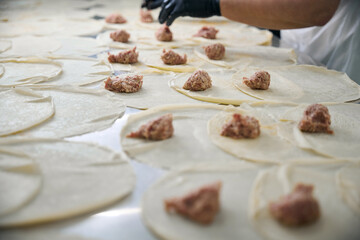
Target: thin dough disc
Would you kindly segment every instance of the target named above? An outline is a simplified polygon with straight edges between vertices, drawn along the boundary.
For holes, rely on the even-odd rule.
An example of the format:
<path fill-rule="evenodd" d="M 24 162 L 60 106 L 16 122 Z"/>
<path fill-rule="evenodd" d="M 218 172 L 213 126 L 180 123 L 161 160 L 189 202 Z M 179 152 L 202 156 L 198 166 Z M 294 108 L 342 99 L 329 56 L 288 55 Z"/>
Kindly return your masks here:
<path fill-rule="evenodd" d="M 244 92 L 259 99 L 270 100 L 291 101 L 301 103 L 332 102 L 343 102 L 352 101 L 360 98 L 360 86 L 351 80 L 346 74 L 321 67 L 306 65 L 298 65 L 294 66 L 289 66 L 266 68 L 261 69 L 269 72 L 271 76 L 271 81 L 269 89 L 265 91 L 252 90 L 242 83 L 243 77 L 250 77 L 254 72 L 260 69 L 248 68 L 238 72 L 238 74 L 234 75 L 235 86 Z"/>
<path fill-rule="evenodd" d="M 360 224 L 360 218 L 347 206 L 343 202 L 337 191 L 335 183 L 335 178 L 333 173 L 325 173 L 308 169 L 294 168 L 283 166 L 284 167 L 267 170 L 259 175 L 254 184 L 249 202 L 251 213 L 250 217 L 253 222 L 254 227 L 263 235 L 264 239 L 286 239 L 290 240 L 305 239 L 327 239 L 331 240 L 340 239 L 358 239 L 360 236 L 360 230 L 358 227 Z M 290 193 L 297 183 L 314 184 L 314 190 L 313 195 L 319 202 L 321 214 L 317 222 L 309 226 L 297 228 L 290 228 L 280 224 L 269 215 L 268 206 L 270 202 L 278 200 L 280 196 Z"/>
<path fill-rule="evenodd" d="M 258 169 L 253 167 L 230 164 L 226 166 L 222 165 L 208 165 L 197 168 L 193 168 L 182 171 L 169 174 L 162 178 L 149 188 L 143 197 L 142 206 L 142 216 L 143 220 L 149 229 L 162 239 L 174 240 L 177 239 L 195 239 L 199 240 L 228 239 L 248 239 L 259 240 L 260 238 L 252 228 L 251 224 L 248 220 L 247 205 L 249 196 L 253 182 L 257 175 Z M 164 206 L 164 200 L 173 197 L 180 197 L 199 187 L 216 182 L 217 181 L 222 181 L 222 188 L 220 192 L 220 209 L 213 222 L 207 226 L 203 226 L 174 213 L 166 213 Z"/>
<path fill-rule="evenodd" d="M 0 59 L 0 61 L 5 69 L 4 73 L 0 79 L 0 86 L 4 86 L 9 87 L 18 85 L 29 84 L 37 83 L 47 81 L 59 75 L 62 71 L 61 64 L 46 59 L 34 58 L 20 58 L 16 59 Z"/>
<path fill-rule="evenodd" d="M 215 103 L 228 104 L 239 105 L 245 102 L 256 101 L 257 99 L 247 95 L 239 91 L 233 86 L 231 77 L 236 72 L 232 70 L 227 70 L 217 70 L 207 71 L 212 79 L 212 87 L 204 91 L 191 91 L 183 89 L 184 83 L 188 80 L 192 73 L 179 74 L 170 81 L 170 86 L 177 91 L 189 97 L 202 101 Z"/>
<path fill-rule="evenodd" d="M 360 122 L 360 104 L 331 104 L 326 106 L 328 107 L 331 118 L 331 128 L 334 132 L 334 134 L 312 133 L 305 133 L 300 131 L 297 126 L 300 121 L 307 106 L 303 105 L 288 111 L 282 116 L 283 120 L 288 121 L 290 126 L 284 131 L 279 131 L 281 135 L 291 141 L 295 141 L 299 146 L 305 149 L 312 149 L 317 152 L 326 156 L 330 156 L 342 160 L 348 160 L 360 162 L 360 150 L 359 146 L 360 138 L 360 130 L 359 126 Z"/>
<path fill-rule="evenodd" d="M 1 101 L 0 106 L 0 136 L 10 135 L 30 128 L 36 126 L 52 117 L 55 111 L 54 107 L 53 100 L 50 96 L 46 97 L 38 93 L 33 92 L 29 89 L 11 89 L 4 91 L 0 92 L 0 97 Z"/>
<path fill-rule="evenodd" d="M 100 91 L 66 86 L 63 87 L 47 86 L 32 87 L 32 89 L 39 94 L 50 95 L 54 101 L 56 112 L 53 118 L 46 122 L 36 127 L 22 133 L 23 136 L 50 137 L 60 138 L 73 136 L 86 133 L 104 129 L 111 126 L 115 121 L 123 115 L 125 108 L 123 101 L 116 97 L 111 93 L 104 90 Z"/>
<path fill-rule="evenodd" d="M 158 107 L 136 114 L 130 116 L 121 133 L 121 143 L 124 151 L 132 158 L 136 160 L 153 166 L 170 169 L 178 169 L 188 165 L 193 166 L 203 162 L 210 163 L 221 163 L 225 164 L 239 161 L 238 159 L 226 153 L 215 147 L 207 136 L 206 125 L 207 121 L 215 114 L 223 109 L 223 106 L 211 105 L 202 105 L 170 105 Z M 139 139 L 126 138 L 126 135 L 136 130 L 142 125 L 153 119 L 168 113 L 172 113 L 174 118 L 173 122 L 174 130 L 174 134 L 171 138 L 161 141 L 154 141 Z"/>
<path fill-rule="evenodd" d="M 25 155 L 20 154 L 19 152 L 13 153 L 4 149 L 0 145 L 0 182 L 1 180 L 0 189 L 0 218 L 16 211 L 26 204 L 37 195 L 41 187 L 42 181 L 42 177 L 37 165 L 34 161 Z"/>
<path fill-rule="evenodd" d="M 294 50 L 290 49 L 270 47 L 260 46 L 250 46 L 246 47 L 238 48 L 230 47 L 226 47 L 225 57 L 221 60 L 212 60 L 207 57 L 204 52 L 203 48 L 199 47 L 194 49 L 195 54 L 203 60 L 208 62 L 214 65 L 226 68 L 242 68 L 246 66 L 254 66 L 258 67 L 269 66 L 273 66 L 292 65 L 296 63 L 296 55 Z"/>
<path fill-rule="evenodd" d="M 12 44 L 12 42 L 8 40 L 2 39 L 0 41 L 0 53 L 4 52 L 11 48 Z"/>
<path fill-rule="evenodd" d="M 46 222 L 67 218 L 95 210 L 113 203 L 121 199 L 130 193 L 134 186 L 135 176 L 129 163 L 121 159 L 120 155 L 106 148 L 91 144 L 70 142 L 46 139 L 42 140 L 38 139 L 24 139 L 6 140 L 5 138 L 3 142 L 9 150 L 24 152 L 36 160 L 43 174 L 43 187 L 37 196 L 28 205 L 10 215 L 0 218 L 0 226 L 4 227 L 15 226 L 21 226 Z"/>
<path fill-rule="evenodd" d="M 256 162 L 271 163 L 279 163 L 290 162 L 312 164 L 316 164 L 332 162 L 335 160 L 323 157 L 312 152 L 304 150 L 279 137 L 277 133 L 277 123 L 272 116 L 263 112 L 250 109 L 233 108 L 229 108 L 228 111 L 219 113 L 209 120 L 208 125 L 208 131 L 211 141 L 217 146 L 227 152 L 241 159 L 245 159 Z M 261 133 L 259 137 L 255 139 L 240 139 L 236 140 L 228 137 L 221 136 L 221 131 L 224 124 L 231 120 L 233 113 L 239 113 L 248 116 L 252 116 L 259 120 L 261 128 Z"/>
<path fill-rule="evenodd" d="M 16 37 L 11 39 L 12 45 L 11 49 L 2 54 L 1 53 L 1 57 L 24 57 L 43 56 L 55 51 L 61 47 L 61 43 L 54 39 L 47 37 L 25 36 L 20 37 Z"/>

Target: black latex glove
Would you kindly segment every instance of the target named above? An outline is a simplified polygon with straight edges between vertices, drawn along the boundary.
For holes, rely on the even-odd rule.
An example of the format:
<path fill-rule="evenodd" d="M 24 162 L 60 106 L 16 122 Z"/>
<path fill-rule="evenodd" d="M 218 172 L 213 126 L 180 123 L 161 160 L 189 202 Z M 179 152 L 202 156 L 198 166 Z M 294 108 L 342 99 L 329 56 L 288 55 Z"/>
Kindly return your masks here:
<path fill-rule="evenodd" d="M 153 9 L 160 7 L 164 1 L 165 0 L 143 0 L 143 2 L 141 6 L 142 8 L 146 8 L 150 10 Z"/>

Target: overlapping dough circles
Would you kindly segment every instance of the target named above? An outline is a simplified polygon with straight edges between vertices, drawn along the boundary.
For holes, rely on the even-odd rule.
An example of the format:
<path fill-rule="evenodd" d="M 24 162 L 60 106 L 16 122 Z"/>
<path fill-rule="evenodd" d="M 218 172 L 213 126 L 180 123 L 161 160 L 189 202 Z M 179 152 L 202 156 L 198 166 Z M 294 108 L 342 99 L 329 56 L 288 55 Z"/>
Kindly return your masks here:
<path fill-rule="evenodd" d="M 241 91 L 249 95 L 262 100 L 287 101 L 302 103 L 331 102 L 346 102 L 356 100 L 360 98 L 360 86 L 354 82 L 344 73 L 339 72 L 321 67 L 306 65 L 297 65 L 295 66 L 271 67 L 265 67 L 260 69 L 251 67 L 243 69 L 233 76 L 235 86 Z M 242 83 L 244 77 L 249 77 L 259 70 L 263 70 L 268 71 L 271 77 L 271 81 L 269 89 L 265 91 L 253 90 Z"/>
<path fill-rule="evenodd" d="M 224 107 L 215 105 L 168 105 L 149 109 L 149 110 L 129 116 L 127 123 L 124 127 L 121 134 L 121 143 L 124 151 L 133 159 L 154 166 L 169 169 L 178 169 L 187 165 L 196 165 L 203 162 L 210 163 L 221 163 L 226 164 L 241 161 L 234 157 L 216 148 L 211 142 L 207 135 L 206 123 L 210 117 L 224 109 Z M 153 141 L 138 139 L 126 138 L 126 135 L 136 130 L 142 125 L 153 119 L 171 112 L 173 116 L 174 135 L 169 139 L 162 141 Z"/>
<path fill-rule="evenodd" d="M 54 86 L 33 86 L 32 90 L 39 94 L 46 95 L 50 95 L 53 99 L 55 106 L 55 113 L 52 118 L 40 125 L 20 134 L 23 136 L 42 137 L 47 137 L 60 138 L 73 136 L 107 128 L 111 126 L 114 122 L 117 119 L 123 115 L 125 111 L 125 107 L 123 101 L 116 97 L 111 93 L 104 90 L 95 90 L 63 86 L 56 87 Z"/>
<path fill-rule="evenodd" d="M 0 189 L 1 193 L 0 198 L 1 205 L 0 206 L 0 218 L 9 214 L 17 210 L 32 200 L 40 190 L 42 183 L 42 174 L 41 174 L 38 166 L 34 160 L 24 154 L 12 152 L 7 149 L 3 149 L 0 145 L 0 178 L 1 182 Z"/>
<path fill-rule="evenodd" d="M 59 75 L 62 71 L 61 64 L 47 59 L 39 58 L 12 58 L 8 59 L 0 59 L 0 63 L 4 68 L 4 72 L 0 78 L 0 87 L 10 87 L 18 85 L 31 84 L 47 81 Z"/>
<path fill-rule="evenodd" d="M 253 225 L 263 237 L 265 239 L 287 239 L 291 240 L 296 239 L 356 239 L 360 232 L 359 228 L 360 220 L 359 216 L 351 209 L 347 206 L 343 200 L 342 192 L 337 191 L 334 174 L 330 172 L 313 171 L 307 168 L 297 168 L 286 166 L 269 169 L 259 174 L 254 184 L 249 202 L 250 216 Z M 276 201 L 281 196 L 290 192 L 295 184 L 299 183 L 310 184 L 314 186 L 314 197 L 318 200 L 320 207 L 320 218 L 310 226 L 306 226 L 301 228 L 294 228 L 284 227 L 272 218 L 268 210 L 268 204 L 272 201 Z"/>
<path fill-rule="evenodd" d="M 169 240 L 182 239 L 252 239 L 256 240 L 260 239 L 251 226 L 248 216 L 247 208 L 249 196 L 253 182 L 257 175 L 258 168 L 245 165 L 236 165 L 232 164 L 224 165 L 215 165 L 210 164 L 196 168 L 192 168 L 179 172 L 171 173 L 161 179 L 148 189 L 143 197 L 142 206 L 142 217 L 148 228 L 160 238 Z M 164 200 L 169 198 L 181 196 L 197 188 L 218 181 L 222 181 L 222 188 L 220 192 L 220 209 L 213 223 L 208 226 L 202 226 L 176 214 L 166 213 L 164 206 Z"/>
<path fill-rule="evenodd" d="M 52 117 L 55 111 L 52 97 L 48 96 L 46 97 L 29 89 L 14 89 L 0 91 L 1 104 L 0 105 L 0 136 L 4 136 L 16 133 L 30 128 L 40 124 L 45 121 Z M 16 117 L 20 114 L 22 117 L 20 118 Z"/>
<path fill-rule="evenodd" d="M 0 217 L 0 227 L 21 226 L 52 221 L 67 218 L 94 210 L 108 205 L 119 200 L 129 194 L 134 186 L 134 174 L 131 167 L 128 162 L 121 159 L 120 155 L 106 148 L 86 143 L 77 143 L 58 140 L 42 139 L 1 139 L 0 146 L 15 152 L 22 153 L 29 155 L 38 163 L 43 179 L 43 184 L 39 192 L 32 201 L 30 201 L 24 206 L 11 214 Z M 14 191 L 23 190 L 15 187 L 14 187 Z"/>
<path fill-rule="evenodd" d="M 360 162 L 360 149 L 359 145 L 360 141 L 360 131 L 359 127 L 360 121 L 360 104 L 329 104 L 328 107 L 331 118 L 331 128 L 335 134 L 307 133 L 302 132 L 297 128 L 299 121 L 300 121 L 307 106 L 301 104 L 299 107 L 293 108 L 284 113 L 281 119 L 287 123 L 284 123 L 290 125 L 286 128 L 282 128 L 279 132 L 281 136 L 296 143 L 300 147 L 306 149 L 311 149 L 321 154 L 341 160 L 346 160 Z"/>
<path fill-rule="evenodd" d="M 302 149 L 280 137 L 277 130 L 278 122 L 275 117 L 265 112 L 257 111 L 249 107 L 247 109 L 239 107 L 241 108 L 229 108 L 224 111 L 217 114 L 208 121 L 208 133 L 211 140 L 216 146 L 233 155 L 241 159 L 245 159 L 251 161 L 261 163 L 288 163 L 290 162 L 304 164 L 322 164 L 336 161 L 333 159 L 321 156 L 312 151 Z M 239 113 L 248 116 L 252 116 L 259 120 L 261 133 L 259 137 L 254 139 L 240 139 L 236 140 L 231 138 L 221 136 L 222 126 L 229 121 L 234 113 Z"/>

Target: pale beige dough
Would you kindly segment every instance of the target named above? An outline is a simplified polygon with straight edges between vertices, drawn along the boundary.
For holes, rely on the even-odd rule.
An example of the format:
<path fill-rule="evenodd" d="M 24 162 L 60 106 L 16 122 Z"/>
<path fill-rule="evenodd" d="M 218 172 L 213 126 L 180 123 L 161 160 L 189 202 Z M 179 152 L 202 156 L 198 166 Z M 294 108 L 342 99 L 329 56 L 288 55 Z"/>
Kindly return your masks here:
<path fill-rule="evenodd" d="M 265 239 L 287 239 L 291 240 L 300 239 L 345 239 L 357 239 L 360 235 L 360 229 L 357 227 L 360 223 L 360 219 L 342 200 L 341 195 L 337 192 L 334 173 L 330 171 L 326 173 L 305 168 L 298 168 L 286 166 L 266 170 L 259 174 L 254 184 L 249 201 L 250 218 L 254 226 L 263 237 Z M 313 195 L 319 202 L 321 214 L 317 222 L 309 226 L 294 228 L 290 228 L 282 225 L 271 217 L 268 208 L 270 202 L 278 200 L 280 196 L 290 193 L 297 183 L 301 183 L 314 185 L 314 190 Z"/>
<path fill-rule="evenodd" d="M 68 218 L 95 210 L 101 208 L 118 201 L 123 198 L 131 192 L 134 186 L 135 180 L 135 176 L 129 163 L 121 158 L 120 155 L 106 148 L 87 143 L 79 143 L 47 139 L 2 139 L 0 144 L 13 151 L 23 152 L 31 156 L 38 164 L 43 175 L 43 185 L 37 196 L 29 203 L 17 211 L 9 215 L 0 218 L 0 227 L 21 226 L 43 223 Z"/>
<path fill-rule="evenodd" d="M 11 89 L 0 92 L 1 103 L 0 106 L 0 136 L 4 136 L 17 133 L 28 129 L 38 125 L 46 121 L 52 117 L 55 113 L 55 109 L 52 97 L 43 95 L 30 90 L 30 89 L 16 89 Z"/>
<path fill-rule="evenodd" d="M 0 41 L 0 53 L 2 53 L 6 51 L 11 48 L 12 44 L 12 42 L 10 40 L 2 39 Z"/>

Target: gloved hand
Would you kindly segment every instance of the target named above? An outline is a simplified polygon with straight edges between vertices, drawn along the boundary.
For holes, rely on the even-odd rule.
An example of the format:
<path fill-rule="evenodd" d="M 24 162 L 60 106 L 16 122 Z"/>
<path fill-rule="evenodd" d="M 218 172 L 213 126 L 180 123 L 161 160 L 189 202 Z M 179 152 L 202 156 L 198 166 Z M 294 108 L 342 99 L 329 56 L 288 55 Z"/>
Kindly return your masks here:
<path fill-rule="evenodd" d="M 159 21 L 161 24 L 166 23 L 169 27 L 175 19 L 181 16 L 187 16 L 203 18 L 210 17 L 216 15 L 221 16 L 220 9 L 220 0 L 155 0 L 153 1 L 149 0 L 145 0 L 145 5 L 148 9 L 152 9 L 160 6 L 161 3 L 162 9 L 159 16 Z"/>
<path fill-rule="evenodd" d="M 161 6 L 164 0 L 143 0 L 143 2 L 141 6 L 141 8 L 145 8 L 145 7 L 150 10 L 153 9 L 157 8 Z"/>

